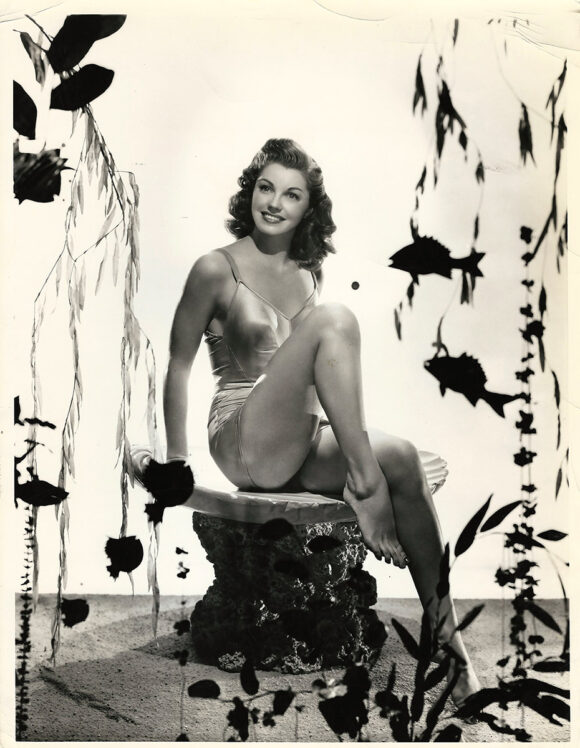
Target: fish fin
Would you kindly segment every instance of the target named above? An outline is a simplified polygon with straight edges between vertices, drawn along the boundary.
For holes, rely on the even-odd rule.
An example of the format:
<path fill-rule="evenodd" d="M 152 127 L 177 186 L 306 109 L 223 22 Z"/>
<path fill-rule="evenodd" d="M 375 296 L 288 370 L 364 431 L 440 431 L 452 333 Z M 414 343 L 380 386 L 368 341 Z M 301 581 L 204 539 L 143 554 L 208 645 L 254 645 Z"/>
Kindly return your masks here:
<path fill-rule="evenodd" d="M 520 398 L 520 394 L 514 395 L 507 395 L 498 393 L 488 392 L 486 389 L 482 397 L 495 412 L 502 417 L 505 417 L 504 406 L 508 403 Z"/>
<path fill-rule="evenodd" d="M 411 273 L 412 280 L 414 284 L 419 285 L 419 278 L 417 273 Z"/>
<path fill-rule="evenodd" d="M 440 382 L 439 388 L 440 390 L 441 395 L 444 396 L 446 391 L 446 388 L 444 384 Z"/>
<path fill-rule="evenodd" d="M 481 395 L 478 394 L 473 392 L 463 392 L 464 395 L 472 405 L 473 406 L 475 406 L 478 400 L 480 399 Z"/>

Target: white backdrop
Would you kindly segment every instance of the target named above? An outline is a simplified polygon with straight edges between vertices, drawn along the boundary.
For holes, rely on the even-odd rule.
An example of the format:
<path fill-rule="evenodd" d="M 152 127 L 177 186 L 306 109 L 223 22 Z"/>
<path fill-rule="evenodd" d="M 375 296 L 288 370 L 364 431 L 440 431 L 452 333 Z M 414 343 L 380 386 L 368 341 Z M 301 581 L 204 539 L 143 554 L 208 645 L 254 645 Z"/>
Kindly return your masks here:
<path fill-rule="evenodd" d="M 520 366 L 523 293 L 519 226 L 528 224 L 538 232 L 550 207 L 553 161 L 545 100 L 563 65 L 559 49 L 526 44 L 504 25 L 487 25 L 488 14 L 461 18 L 456 48 L 450 49 L 450 20 L 392 12 L 393 4 L 360 3 L 358 20 L 342 15 L 348 4 L 328 3 L 341 13 L 331 13 L 318 3 L 229 0 L 218 3 L 196 2 L 132 9 L 119 33 L 98 42 L 84 59 L 115 70 L 112 87 L 94 103 L 95 116 L 120 169 L 135 173 L 141 194 L 141 282 L 136 304 L 138 316 L 153 344 L 159 367 L 159 396 L 172 315 L 190 266 L 202 253 L 233 240 L 222 227 L 238 176 L 267 137 L 292 137 L 302 144 L 320 163 L 334 207 L 336 256 L 327 260 L 324 300 L 342 299 L 358 314 L 363 333 L 363 366 L 368 424 L 405 437 L 447 458 L 451 475 L 436 500 L 445 538 L 453 544 L 468 518 L 493 493 L 493 508 L 519 498 L 520 475 L 511 455 L 518 451 L 518 402 L 507 406 L 505 421 L 481 401 L 475 408 L 453 391 L 441 398 L 436 380 L 423 370 L 422 362 L 431 356 L 437 321 L 448 308 L 442 336 L 454 355 L 467 351 L 480 359 L 493 392 L 518 392 L 514 373 Z M 416 183 L 433 146 L 434 70 L 442 50 L 454 104 L 467 123 L 470 140 L 478 144 L 486 168 L 478 250 L 485 252 L 472 306 L 459 305 L 459 278 L 422 277 L 412 309 L 403 312 L 403 342 L 396 340 L 392 308 L 403 298 L 411 277 L 388 267 L 388 256 L 411 241 L 409 226 Z M 113 446 L 119 393 L 119 348 L 114 316 L 121 290 L 110 287 L 93 302 L 82 332 L 81 352 L 85 394 L 77 451 L 77 479 L 70 484 L 69 592 L 130 593 L 125 575 L 115 582 L 106 573 L 105 540 L 118 534 L 121 509 Z M 11 227 L 4 257 L 3 319 L 10 321 L 8 392 L 29 400 L 30 380 L 28 365 L 33 299 L 62 246 L 71 172 L 65 172 L 61 197 L 47 205 L 10 200 L 10 183 L 4 171 L 2 210 Z M 420 233 L 434 234 L 459 257 L 468 253 L 480 194 L 473 175 L 477 160 L 469 149 L 467 163 L 454 137 L 446 143 L 437 190 L 428 184 L 419 217 Z M 160 592 L 203 594 L 213 573 L 191 529 L 190 512 L 177 508 L 167 513 L 162 529 Z M 556 503 L 553 498 L 557 466 L 552 378 L 548 375 L 533 380 L 539 457 L 532 468 L 541 499 L 535 528 L 570 529 L 565 485 Z M 207 453 L 205 425 L 213 383 L 203 347 L 194 366 L 191 386 L 190 437 L 197 481 L 214 486 L 225 484 Z M 493 597 L 502 594 L 492 578 L 503 557 L 500 535 L 476 543 L 454 568 L 452 582 L 457 597 Z M 545 282 L 549 297 L 546 348 L 551 365 L 559 374 L 565 403 L 568 399 L 566 278 L 556 276 L 554 247 L 547 251 Z M 52 353 L 45 351 L 43 418 L 62 423 L 62 407 L 70 385 L 67 324 L 55 315 L 46 325 Z M 40 520 L 40 590 L 55 591 L 59 535 L 52 509 L 45 509 Z M 2 66 L 30 92 L 35 89 L 32 67 L 15 33 L 3 35 Z M 381 597 L 414 595 L 409 575 L 370 559 L 366 566 L 376 575 Z M 536 165 L 521 168 L 517 130 L 521 107 L 518 97 L 529 105 Z M 430 109 L 424 119 L 411 115 L 415 72 L 420 53 Z M 36 17 L 54 35 L 69 12 L 90 12 L 86 4 L 65 3 Z M 129 530 L 147 544 L 143 491 L 132 490 Z M 54 114 L 45 131 L 49 148 L 69 141 L 69 116 Z M 542 564 L 539 597 L 560 596 L 559 586 L 549 564 Z M 175 545 L 188 549 L 191 570 L 186 585 L 176 578 Z M 5 513 L 9 536 L 20 538 L 22 512 Z M 145 563 L 134 574 L 136 592 L 147 591 Z M 28 20 L 9 23 L 9 27 L 32 32 Z M 76 140 L 63 152 L 74 166 Z M 16 541 L 11 559 L 18 564 L 23 551 Z M 542 29 L 550 25 L 544 16 L 533 16 Z M 5 475 L 10 473 L 10 456 L 3 461 Z M 567 557 L 565 542 L 557 550 Z"/>

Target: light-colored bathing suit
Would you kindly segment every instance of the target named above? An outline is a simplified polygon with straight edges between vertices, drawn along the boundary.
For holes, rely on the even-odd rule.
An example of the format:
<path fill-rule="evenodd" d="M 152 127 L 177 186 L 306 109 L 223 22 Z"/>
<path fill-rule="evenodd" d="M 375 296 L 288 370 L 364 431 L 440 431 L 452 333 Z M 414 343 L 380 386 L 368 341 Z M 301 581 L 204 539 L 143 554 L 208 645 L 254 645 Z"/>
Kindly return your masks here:
<path fill-rule="evenodd" d="M 240 426 L 244 403 L 257 383 L 274 353 L 293 331 L 308 315 L 318 300 L 318 290 L 315 276 L 312 272 L 314 287 L 311 294 L 297 313 L 290 318 L 245 283 L 241 278 L 235 259 L 224 249 L 219 249 L 229 264 L 237 285 L 223 325 L 223 336 L 206 330 L 205 335 L 216 385 L 210 409 L 208 423 L 208 435 L 210 452 L 214 460 L 229 480 L 240 488 L 248 488 L 257 486 L 250 474 L 244 455 L 244 448 Z M 325 419 L 319 425 L 319 429 L 329 425 Z"/>

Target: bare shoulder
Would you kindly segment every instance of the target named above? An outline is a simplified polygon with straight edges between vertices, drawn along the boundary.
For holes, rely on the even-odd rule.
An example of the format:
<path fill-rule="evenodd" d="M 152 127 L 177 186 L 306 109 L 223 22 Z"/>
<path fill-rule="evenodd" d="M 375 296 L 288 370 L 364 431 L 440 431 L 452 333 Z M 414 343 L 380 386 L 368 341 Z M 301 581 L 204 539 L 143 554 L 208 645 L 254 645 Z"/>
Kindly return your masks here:
<path fill-rule="evenodd" d="M 231 273 L 227 260 L 223 253 L 217 250 L 211 250 L 198 258 L 194 263 L 189 273 L 186 283 L 186 290 L 216 290 L 220 288 Z"/>

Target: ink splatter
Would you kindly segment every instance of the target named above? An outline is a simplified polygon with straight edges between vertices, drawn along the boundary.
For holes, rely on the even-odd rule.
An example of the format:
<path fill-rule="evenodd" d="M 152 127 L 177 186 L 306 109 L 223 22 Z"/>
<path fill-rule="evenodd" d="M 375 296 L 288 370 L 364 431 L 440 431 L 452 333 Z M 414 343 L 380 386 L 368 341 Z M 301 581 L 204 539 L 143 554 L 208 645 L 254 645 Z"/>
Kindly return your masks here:
<path fill-rule="evenodd" d="M 357 281 L 353 281 L 351 285 L 351 288 L 354 290 L 358 290 L 360 286 L 359 282 Z"/>
<path fill-rule="evenodd" d="M 116 539 L 110 538 L 108 539 L 105 547 L 105 551 L 111 562 L 107 569 L 113 578 L 117 579 L 121 571 L 129 573 L 138 567 L 142 561 L 144 553 L 141 541 L 134 536 L 129 536 Z"/>
<path fill-rule="evenodd" d="M 61 613 L 63 617 L 63 622 L 65 626 L 70 627 L 82 622 L 87 619 L 89 612 L 89 603 L 84 599 L 71 599 L 63 598 L 60 605 Z"/>

